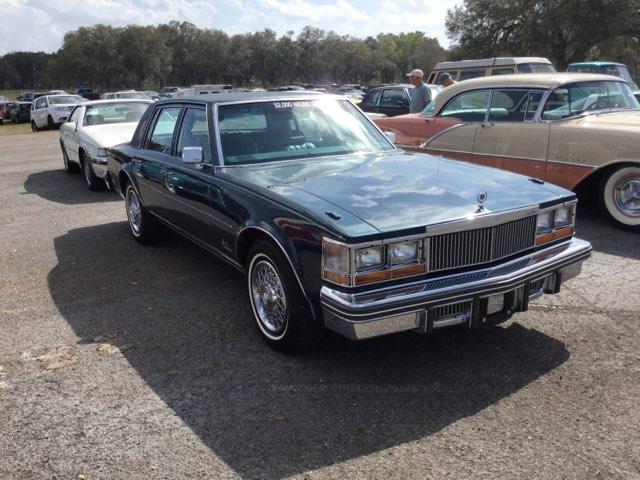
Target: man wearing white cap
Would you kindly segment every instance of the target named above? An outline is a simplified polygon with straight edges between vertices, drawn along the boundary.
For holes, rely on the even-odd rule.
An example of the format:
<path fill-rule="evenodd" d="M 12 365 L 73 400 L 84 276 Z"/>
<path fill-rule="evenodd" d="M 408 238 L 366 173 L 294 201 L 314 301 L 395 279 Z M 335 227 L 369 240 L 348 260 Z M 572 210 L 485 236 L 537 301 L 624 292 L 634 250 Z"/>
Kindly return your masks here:
<path fill-rule="evenodd" d="M 424 84 L 422 80 L 424 75 L 423 71 L 419 69 L 414 69 L 408 75 L 410 83 L 415 87 L 409 91 L 410 99 L 410 107 L 409 109 L 410 113 L 414 113 L 421 112 L 428 104 L 431 100 L 431 94 L 429 89 L 426 84 Z"/>

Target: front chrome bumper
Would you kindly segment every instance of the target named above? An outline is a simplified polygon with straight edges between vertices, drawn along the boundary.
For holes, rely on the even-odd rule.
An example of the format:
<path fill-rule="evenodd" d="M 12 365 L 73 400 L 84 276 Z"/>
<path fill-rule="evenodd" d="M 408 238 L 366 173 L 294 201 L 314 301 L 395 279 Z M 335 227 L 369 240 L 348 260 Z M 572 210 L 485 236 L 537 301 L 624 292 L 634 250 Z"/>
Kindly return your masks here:
<path fill-rule="evenodd" d="M 546 293 L 558 293 L 562 284 L 580 273 L 583 261 L 591 254 L 591 243 L 574 238 L 569 241 L 491 267 L 423 280 L 418 282 L 355 293 L 346 293 L 324 285 L 321 290 L 322 314 L 327 327 L 347 337 L 358 340 L 408 330 L 427 333 L 435 329 L 456 324 L 466 324 L 472 327 L 483 323 L 507 318 L 516 312 L 528 310 L 528 301 Z"/>

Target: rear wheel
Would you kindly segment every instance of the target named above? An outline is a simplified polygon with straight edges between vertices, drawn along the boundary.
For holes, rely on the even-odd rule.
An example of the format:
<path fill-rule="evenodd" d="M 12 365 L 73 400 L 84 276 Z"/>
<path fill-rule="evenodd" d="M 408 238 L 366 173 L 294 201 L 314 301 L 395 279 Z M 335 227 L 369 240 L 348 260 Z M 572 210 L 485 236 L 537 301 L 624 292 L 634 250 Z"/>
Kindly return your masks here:
<path fill-rule="evenodd" d="M 630 165 L 620 167 L 614 170 L 608 175 L 602 179 L 599 191 L 599 198 L 601 207 L 609 219 L 618 227 L 625 230 L 636 231 L 640 231 L 640 166 Z"/>
<path fill-rule="evenodd" d="M 320 320 L 315 318 L 288 262 L 281 251 L 269 242 L 260 239 L 251 249 L 249 256 L 249 266 L 247 270 L 247 283 L 249 298 L 260 335 L 267 344 L 276 349 L 288 353 L 309 351 L 320 341 L 324 327 Z"/>
<path fill-rule="evenodd" d="M 125 196 L 125 205 L 128 221 L 129 229 L 132 235 L 139 243 L 146 244 L 151 244 L 157 241 L 159 237 L 159 232 L 160 226 L 158 222 L 147 210 L 142 203 L 135 188 L 130 183 L 126 185 Z"/>
<path fill-rule="evenodd" d="M 38 130 L 39 130 L 35 121 L 33 120 L 31 120 L 31 126 L 32 132 L 38 132 Z"/>

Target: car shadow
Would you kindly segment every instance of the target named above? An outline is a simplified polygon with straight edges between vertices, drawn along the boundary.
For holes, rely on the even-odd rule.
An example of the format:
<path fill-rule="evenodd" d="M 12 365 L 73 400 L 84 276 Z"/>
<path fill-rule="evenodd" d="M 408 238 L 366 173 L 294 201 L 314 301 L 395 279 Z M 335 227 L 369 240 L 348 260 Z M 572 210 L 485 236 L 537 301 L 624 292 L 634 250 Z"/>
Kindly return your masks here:
<path fill-rule="evenodd" d="M 58 262 L 48 275 L 49 290 L 56 306 L 84 345 L 108 340 L 120 346 L 124 357 L 153 391 L 225 463 L 243 477 L 279 478 L 343 461 L 428 436 L 507 397 L 565 362 L 570 355 L 563 343 L 540 332 L 514 323 L 477 332 L 454 328 L 425 337 L 413 334 L 403 334 L 357 343 L 329 333 L 316 351 L 304 356 L 287 356 L 271 350 L 258 338 L 246 297 L 242 274 L 173 234 L 156 246 L 144 247 L 130 239 L 125 221 L 71 230 L 53 241 Z M 94 254 L 77 263 L 77 246 L 91 244 Z"/>
<path fill-rule="evenodd" d="M 577 236 L 588 241 L 592 244 L 594 251 L 624 257 L 635 259 L 640 259 L 640 250 L 637 245 L 640 240 L 640 234 L 619 229 L 612 225 L 604 215 L 595 202 L 580 202 L 577 209 L 576 230 Z"/>
<path fill-rule="evenodd" d="M 28 176 L 23 185 L 27 194 L 35 194 L 49 201 L 70 205 L 92 203 L 121 200 L 118 196 L 108 190 L 90 191 L 88 189 L 82 173 L 69 174 L 61 168 L 54 170 L 49 170 L 33 173 Z"/>

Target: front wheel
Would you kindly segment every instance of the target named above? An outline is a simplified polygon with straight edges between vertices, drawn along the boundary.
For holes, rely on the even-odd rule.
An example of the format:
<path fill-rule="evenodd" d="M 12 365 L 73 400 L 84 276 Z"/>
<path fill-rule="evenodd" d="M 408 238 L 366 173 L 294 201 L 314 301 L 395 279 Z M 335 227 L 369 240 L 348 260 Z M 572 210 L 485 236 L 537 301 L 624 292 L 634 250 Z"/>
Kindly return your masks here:
<path fill-rule="evenodd" d="M 269 242 L 260 240 L 252 248 L 249 254 L 249 266 L 247 270 L 247 283 L 249 298 L 260 335 L 267 344 L 276 349 L 288 353 L 309 351 L 320 341 L 324 327 L 320 320 L 315 318 L 290 266 L 282 252 Z"/>
<path fill-rule="evenodd" d="M 64 167 L 65 171 L 69 174 L 75 173 L 77 170 L 77 164 L 71 162 L 69 158 L 65 146 L 64 148 L 64 143 L 60 142 L 63 158 Z"/>
<path fill-rule="evenodd" d="M 94 191 L 102 189 L 105 185 L 104 181 L 94 174 L 92 167 L 91 167 L 91 160 L 85 157 L 82 162 L 82 164 L 85 180 L 89 190 Z"/>
<path fill-rule="evenodd" d="M 35 121 L 33 120 L 31 120 L 31 126 L 32 132 L 38 132 L 38 130 L 39 130 Z"/>
<path fill-rule="evenodd" d="M 51 130 L 56 128 L 56 125 L 51 116 L 50 114 L 47 118 L 47 123 L 48 129 L 50 129 Z"/>
<path fill-rule="evenodd" d="M 640 232 L 640 166 L 623 166 L 614 170 L 601 181 L 599 192 L 599 198 L 601 207 L 609 219 L 618 227 L 625 230 Z"/>
<path fill-rule="evenodd" d="M 142 203 L 135 188 L 129 183 L 126 188 L 125 193 L 125 205 L 129 228 L 132 235 L 140 244 L 152 244 L 158 240 L 160 227 L 157 220 L 149 213 Z"/>

